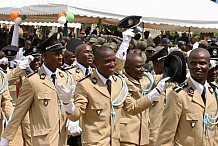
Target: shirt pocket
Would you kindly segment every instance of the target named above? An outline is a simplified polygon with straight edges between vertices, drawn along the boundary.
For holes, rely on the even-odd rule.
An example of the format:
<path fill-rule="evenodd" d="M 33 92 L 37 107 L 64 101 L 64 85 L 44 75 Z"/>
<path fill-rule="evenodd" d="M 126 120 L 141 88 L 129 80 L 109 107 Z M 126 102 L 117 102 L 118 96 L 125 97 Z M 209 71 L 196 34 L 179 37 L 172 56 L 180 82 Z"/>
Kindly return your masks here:
<path fill-rule="evenodd" d="M 198 124 L 199 118 L 199 113 L 186 113 L 186 120 L 191 124 L 189 125 L 193 128 L 195 128 L 196 124 Z"/>

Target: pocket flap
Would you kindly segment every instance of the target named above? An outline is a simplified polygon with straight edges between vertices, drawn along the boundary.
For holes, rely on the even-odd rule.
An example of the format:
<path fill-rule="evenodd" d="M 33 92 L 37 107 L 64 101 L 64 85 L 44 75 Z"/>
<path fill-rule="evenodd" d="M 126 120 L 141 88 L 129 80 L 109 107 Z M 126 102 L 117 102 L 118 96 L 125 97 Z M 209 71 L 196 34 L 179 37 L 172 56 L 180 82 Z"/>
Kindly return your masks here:
<path fill-rule="evenodd" d="M 33 130 L 33 136 L 40 136 L 48 134 L 50 131 L 50 129 L 41 129 L 39 130 Z"/>
<path fill-rule="evenodd" d="M 91 109 L 103 109 L 104 108 L 104 104 L 102 103 L 94 103 L 91 105 Z"/>
<path fill-rule="evenodd" d="M 39 93 L 38 95 L 38 99 L 51 99 L 51 95 L 47 93 L 46 94 L 44 93 Z"/>
<path fill-rule="evenodd" d="M 121 119 L 120 117 L 120 123 L 123 124 L 127 124 L 129 121 L 129 119 L 127 118 L 122 117 Z"/>
<path fill-rule="evenodd" d="M 199 113 L 186 113 L 186 120 L 190 121 L 190 120 L 194 121 L 199 120 Z"/>

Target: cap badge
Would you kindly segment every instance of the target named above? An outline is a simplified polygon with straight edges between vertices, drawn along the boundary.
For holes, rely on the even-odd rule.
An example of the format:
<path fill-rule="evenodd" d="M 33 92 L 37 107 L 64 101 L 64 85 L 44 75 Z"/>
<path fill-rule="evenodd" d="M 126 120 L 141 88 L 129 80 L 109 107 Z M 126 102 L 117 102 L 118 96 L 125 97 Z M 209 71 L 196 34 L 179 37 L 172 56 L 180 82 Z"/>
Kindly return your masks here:
<path fill-rule="evenodd" d="M 10 50 L 6 53 L 9 55 L 11 55 L 12 54 Z"/>
<path fill-rule="evenodd" d="M 37 52 L 37 48 L 33 48 L 33 51 L 34 53 Z"/>
<path fill-rule="evenodd" d="M 128 19 L 128 25 L 133 25 L 133 20 L 132 19 Z"/>
<path fill-rule="evenodd" d="M 57 40 L 61 39 L 60 38 L 60 33 L 57 33 Z"/>
<path fill-rule="evenodd" d="M 217 56 L 217 49 L 213 49 L 212 54 L 213 56 Z"/>

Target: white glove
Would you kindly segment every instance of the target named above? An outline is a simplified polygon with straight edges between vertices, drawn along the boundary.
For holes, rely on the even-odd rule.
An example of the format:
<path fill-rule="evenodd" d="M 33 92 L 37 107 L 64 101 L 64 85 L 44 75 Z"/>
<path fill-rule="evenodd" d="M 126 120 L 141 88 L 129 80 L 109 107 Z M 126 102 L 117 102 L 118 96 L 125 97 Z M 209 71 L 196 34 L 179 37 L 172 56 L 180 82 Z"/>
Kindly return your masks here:
<path fill-rule="evenodd" d="M 56 89 L 59 99 L 62 100 L 64 104 L 66 104 L 70 103 L 70 102 L 73 97 L 73 95 L 75 88 L 74 86 L 67 85 L 69 86 L 61 84 L 56 84 Z"/>
<path fill-rule="evenodd" d="M 134 34 L 133 29 L 128 29 L 122 33 L 123 35 L 123 42 L 126 42 L 128 43 L 132 40 L 130 39 L 135 36 L 135 32 Z"/>
<path fill-rule="evenodd" d="M 168 87 L 172 85 L 172 83 L 170 82 L 166 82 L 171 78 L 169 77 L 165 77 L 164 79 L 160 80 L 155 88 L 148 93 L 148 97 L 152 103 L 157 97 L 159 97 L 161 93 L 165 91 Z"/>
<path fill-rule="evenodd" d="M 177 47 L 172 47 L 168 48 L 168 54 L 169 54 L 174 51 L 183 51 L 181 49 L 176 46 Z"/>
<path fill-rule="evenodd" d="M 27 69 L 25 68 L 29 67 L 29 65 L 34 59 L 35 58 L 31 55 L 27 55 L 29 56 L 23 57 L 19 60 L 17 60 L 18 66 L 22 69 Z"/>
<path fill-rule="evenodd" d="M 0 142 L 0 146 L 9 146 L 9 140 L 3 137 L 2 137 Z"/>
<path fill-rule="evenodd" d="M 66 126 L 68 131 L 68 135 L 72 135 L 73 137 L 78 136 L 81 134 L 82 130 L 79 125 L 79 120 L 74 122 L 68 119 L 67 122 Z"/>
<path fill-rule="evenodd" d="M 4 57 L 0 59 L 0 64 L 7 65 L 8 63 L 8 58 Z"/>

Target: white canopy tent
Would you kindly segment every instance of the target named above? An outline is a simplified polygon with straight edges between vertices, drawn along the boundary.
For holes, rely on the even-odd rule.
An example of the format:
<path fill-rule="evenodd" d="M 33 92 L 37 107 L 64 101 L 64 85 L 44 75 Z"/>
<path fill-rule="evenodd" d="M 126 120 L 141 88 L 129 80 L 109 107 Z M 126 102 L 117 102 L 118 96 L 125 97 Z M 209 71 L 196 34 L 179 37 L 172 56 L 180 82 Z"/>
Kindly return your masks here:
<path fill-rule="evenodd" d="M 41 0 L 31 0 L 27 1 L 23 0 L 16 1 L 12 0 L 0 0 L 0 20 L 12 20 L 9 16 L 12 10 L 18 11 L 22 14 L 28 15 L 25 21 L 32 22 L 58 22 L 57 14 L 60 12 L 72 12 L 75 16 L 75 22 L 94 23 L 117 24 L 119 20 L 129 15 L 137 15 L 142 16 L 141 22 L 144 22 L 140 25 L 147 28 L 159 29 L 162 30 L 166 30 L 189 31 L 190 28 L 192 32 L 193 31 L 206 32 L 214 32 L 218 31 L 218 5 L 215 3 L 208 0 L 162 0 L 136 0 L 138 1 L 128 0 L 124 1 L 112 0 L 108 1 L 104 0 Z"/>

